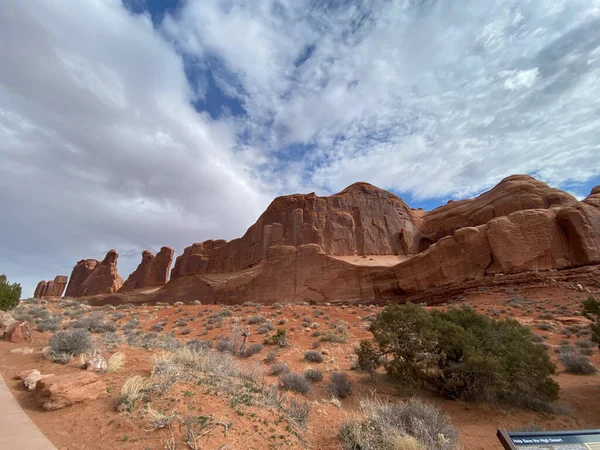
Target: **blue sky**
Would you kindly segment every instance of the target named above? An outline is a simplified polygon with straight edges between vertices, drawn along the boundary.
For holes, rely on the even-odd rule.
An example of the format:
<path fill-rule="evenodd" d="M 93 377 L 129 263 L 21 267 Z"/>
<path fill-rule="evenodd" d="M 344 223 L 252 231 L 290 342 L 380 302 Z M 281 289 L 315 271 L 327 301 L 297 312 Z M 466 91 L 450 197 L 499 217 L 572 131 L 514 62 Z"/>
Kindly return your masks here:
<path fill-rule="evenodd" d="M 141 250 L 170 245 L 179 253 L 186 245 L 211 238 L 239 237 L 275 196 L 299 192 L 336 193 L 355 181 L 367 181 L 400 195 L 410 206 L 431 209 L 450 200 L 475 196 L 513 173 L 526 173 L 583 198 L 600 182 L 600 34 L 600 0 L 508 0 L 488 2 L 473 0 L 252 0 L 189 0 L 178 2 L 155 0 L 81 0 L 75 3 L 25 0 L 6 4 L 0 12 L 0 158 L 0 199 L 20 220 L 2 224 L 0 250 L 8 263 L 3 271 L 32 289 L 37 280 L 67 273 L 80 258 L 101 258 L 110 247 L 119 250 L 121 274 L 127 276 L 139 262 Z"/>

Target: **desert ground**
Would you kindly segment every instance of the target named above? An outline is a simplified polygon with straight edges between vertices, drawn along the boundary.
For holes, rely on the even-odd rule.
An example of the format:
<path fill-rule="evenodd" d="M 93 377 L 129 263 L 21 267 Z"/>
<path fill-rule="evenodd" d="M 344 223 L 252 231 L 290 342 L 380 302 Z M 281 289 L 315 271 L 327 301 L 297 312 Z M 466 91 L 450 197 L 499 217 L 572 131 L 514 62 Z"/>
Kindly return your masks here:
<path fill-rule="evenodd" d="M 448 400 L 425 390 L 412 390 L 393 384 L 382 370 L 373 376 L 356 370 L 354 350 L 360 339 L 370 339 L 369 320 L 382 309 L 382 305 L 251 305 L 225 306 L 203 304 L 90 306 L 68 299 L 23 301 L 13 314 L 44 327 L 71 328 L 74 322 L 88 319 L 96 322 L 93 347 L 108 360 L 115 352 L 124 355 L 122 366 L 100 375 L 106 386 L 106 394 L 97 399 L 78 403 L 53 411 L 45 411 L 13 376 L 20 371 L 37 369 L 43 374 L 61 374 L 82 371 L 80 358 L 75 357 L 66 364 L 58 364 L 45 357 L 43 351 L 54 331 L 33 331 L 31 343 L 0 342 L 0 371 L 15 396 L 31 419 L 59 449 L 137 449 L 192 448 L 189 437 L 192 432 L 198 449 L 256 449 L 289 448 L 332 449 L 342 448 L 337 433 L 344 422 L 359 415 L 360 400 L 371 395 L 394 402 L 417 396 L 434 404 L 449 415 L 452 423 L 458 430 L 463 449 L 502 449 L 495 436 L 496 429 L 572 429 L 595 428 L 600 422 L 600 377 L 596 375 L 574 375 L 565 373 L 554 351 L 562 345 L 572 345 L 585 351 L 593 364 L 600 365 L 599 350 L 589 340 L 589 321 L 581 315 L 582 301 L 591 295 L 600 297 L 600 285 L 582 292 L 567 282 L 534 286 L 479 287 L 447 300 L 436 309 L 465 304 L 493 318 L 513 318 L 532 329 L 540 345 L 545 345 L 559 369 L 555 379 L 561 386 L 559 405 L 555 413 L 540 413 L 495 405 Z M 174 347 L 190 342 L 203 347 L 211 345 L 210 354 L 222 359 L 209 373 L 175 377 L 173 382 L 163 382 L 133 405 L 126 403 L 116 407 L 124 382 L 134 374 L 153 381 L 161 379 L 157 358 L 172 355 Z M 280 328 L 287 329 L 287 346 L 264 345 L 257 353 L 243 358 L 221 352 L 223 339 L 249 329 L 248 347 L 261 342 Z M 321 369 L 324 380 L 313 382 L 310 393 L 302 394 L 277 389 L 278 377 L 271 368 L 285 362 L 291 372 L 301 374 L 308 368 Z M 343 399 L 333 398 L 326 386 L 333 372 L 347 373 L 353 392 Z M 304 360 L 307 350 L 322 353 L 322 363 Z M 30 354 L 10 353 L 25 346 L 36 349 Z"/>

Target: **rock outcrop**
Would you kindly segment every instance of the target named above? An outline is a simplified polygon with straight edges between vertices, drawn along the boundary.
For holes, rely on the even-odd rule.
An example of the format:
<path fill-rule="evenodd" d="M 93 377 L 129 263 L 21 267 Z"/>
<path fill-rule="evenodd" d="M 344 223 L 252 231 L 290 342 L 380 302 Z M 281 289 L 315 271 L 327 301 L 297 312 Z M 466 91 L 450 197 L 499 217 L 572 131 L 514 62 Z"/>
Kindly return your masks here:
<path fill-rule="evenodd" d="M 92 372 L 82 371 L 60 375 L 52 376 L 38 381 L 34 393 L 34 397 L 39 406 L 46 410 L 56 410 L 82 401 L 93 400 L 106 394 L 106 388 L 105 384 L 99 376 Z"/>
<path fill-rule="evenodd" d="M 102 262 L 96 260 L 90 259 L 79 261 L 73 269 L 66 293 L 66 297 L 79 297 L 88 295 L 109 294 L 116 292 L 123 284 L 123 278 L 118 274 L 117 265 L 118 253 L 114 250 L 110 250 Z"/>
<path fill-rule="evenodd" d="M 150 298 L 144 292 L 144 301 L 196 301 L 214 303 L 332 301 L 378 301 L 390 299 L 401 300 L 427 289 L 480 278 L 533 271 L 558 270 L 600 263 L 600 185 L 582 202 L 527 175 L 515 175 L 505 179 L 492 189 L 471 200 L 454 201 L 428 212 L 411 208 L 395 195 L 366 183 L 355 183 L 337 194 L 325 197 L 298 194 L 276 198 L 241 238 L 230 241 L 210 240 L 193 244 L 177 257 L 169 281 Z M 117 295 L 106 296 L 113 305 L 137 288 L 154 285 L 152 280 L 165 280 L 168 264 L 154 264 L 160 258 L 144 251 L 142 262 Z M 159 267 L 160 277 L 152 275 L 152 267 Z M 93 304 L 102 304 L 102 299 L 95 296 Z"/>
<path fill-rule="evenodd" d="M 161 248 L 160 252 L 156 256 L 146 249 L 142 254 L 142 260 L 135 271 L 129 276 L 123 285 L 118 292 L 125 292 L 140 288 L 159 286 L 165 285 L 167 281 L 170 267 L 173 259 L 174 251 L 172 248 L 166 246 Z"/>
<path fill-rule="evenodd" d="M 65 297 L 79 297 L 85 295 L 84 285 L 83 284 L 95 269 L 100 262 L 94 259 L 93 259 L 79 260 L 73 270 L 70 277 L 65 294 Z"/>
<path fill-rule="evenodd" d="M 34 294 L 34 298 L 39 298 L 41 299 L 49 297 L 61 297 L 67 285 L 68 276 L 58 275 L 52 280 L 47 282 L 43 280 L 38 283 L 35 290 Z"/>

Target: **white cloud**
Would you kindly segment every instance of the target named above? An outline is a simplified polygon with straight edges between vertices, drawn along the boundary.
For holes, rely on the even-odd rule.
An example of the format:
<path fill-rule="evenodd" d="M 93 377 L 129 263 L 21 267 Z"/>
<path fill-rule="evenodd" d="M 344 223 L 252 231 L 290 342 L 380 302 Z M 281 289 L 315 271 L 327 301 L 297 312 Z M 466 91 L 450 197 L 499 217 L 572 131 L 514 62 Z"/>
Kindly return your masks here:
<path fill-rule="evenodd" d="M 515 71 L 516 70 L 502 72 L 501 76 L 503 75 L 507 77 L 504 83 L 504 87 L 506 90 L 513 91 L 523 89 L 527 89 L 533 87 L 539 74 L 539 68 L 532 68 L 534 69 Z"/>
<path fill-rule="evenodd" d="M 309 2 L 238 1 L 208 2 L 190 0 L 176 18 L 167 19 L 166 34 L 195 42 L 197 54 L 215 53 L 240 82 L 237 92 L 250 116 L 245 123 L 256 145 L 285 159 L 301 159 L 306 169 L 303 184 L 334 192 L 359 178 L 422 197 L 473 195 L 512 173 L 533 173 L 554 184 L 586 180 L 600 173 L 595 161 L 600 140 L 600 117 L 592 103 L 600 94 L 597 30 L 600 25 L 599 2 L 539 0 L 492 3 L 473 0 L 444 2 L 435 1 L 332 3 L 328 7 Z M 301 156 L 281 154 L 292 144 L 312 145 L 312 149 Z M 301 66 L 293 64 L 308 46 L 315 46 L 312 55 Z M 290 177 L 284 166 L 277 174 L 298 184 L 297 173 Z"/>
<path fill-rule="evenodd" d="M 178 251 L 196 241 L 216 237 L 237 238 L 256 218 L 274 195 L 251 173 L 256 169 L 251 158 L 237 158 L 236 130 L 229 121 L 213 121 L 206 115 L 197 113 L 190 104 L 193 93 L 185 76 L 181 57 L 155 31 L 147 15 L 132 16 L 117 1 L 84 1 L 73 3 L 47 1 L 25 1 L 5 3 L 0 12 L 0 147 L 0 197 L 4 212 L 11 211 L 15 220 L 3 220 L 0 233 L 3 269 L 12 278 L 25 279 L 27 296 L 37 280 L 68 273 L 79 258 L 102 258 L 106 250 L 115 247 L 121 252 L 120 269 L 125 278 L 140 261 L 140 251 L 148 246 L 155 251 L 163 245 L 175 246 Z"/>

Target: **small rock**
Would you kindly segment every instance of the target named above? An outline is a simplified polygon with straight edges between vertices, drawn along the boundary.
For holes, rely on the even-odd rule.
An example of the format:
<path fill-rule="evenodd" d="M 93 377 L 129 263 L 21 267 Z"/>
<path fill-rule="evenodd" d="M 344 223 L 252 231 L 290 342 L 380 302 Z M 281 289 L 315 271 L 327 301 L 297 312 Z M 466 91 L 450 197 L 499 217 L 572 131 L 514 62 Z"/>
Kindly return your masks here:
<path fill-rule="evenodd" d="M 72 404 L 88 400 L 93 400 L 101 396 L 106 394 L 106 385 L 97 374 L 90 372 L 77 372 L 61 375 L 51 376 L 38 382 L 37 387 L 34 392 L 34 398 L 39 405 L 46 410 L 56 410 Z"/>
<path fill-rule="evenodd" d="M 87 371 L 94 372 L 103 373 L 107 371 L 108 369 L 107 361 L 105 359 L 102 355 L 99 354 L 94 356 L 87 361 L 85 366 Z"/>
<path fill-rule="evenodd" d="M 5 333 L 5 338 L 11 342 L 16 343 L 21 343 L 27 341 L 27 342 L 31 341 L 31 325 L 26 321 L 21 321 L 11 324 Z"/>
<path fill-rule="evenodd" d="M 24 379 L 31 374 L 35 372 L 40 373 L 37 369 L 30 369 L 22 371 L 16 373 L 13 377 L 13 379 L 18 380 L 22 380 Z"/>
<path fill-rule="evenodd" d="M 575 285 L 576 289 L 580 292 L 583 292 L 583 287 L 582 285 L 578 283 L 578 284 Z"/>
<path fill-rule="evenodd" d="M 39 371 L 39 370 L 34 369 L 24 378 L 23 379 L 23 384 L 26 389 L 26 390 L 31 391 L 35 389 L 38 381 L 43 377 Z"/>
<path fill-rule="evenodd" d="M 10 354 L 21 354 L 25 355 L 26 354 L 30 354 L 34 352 L 35 350 L 34 348 L 30 347 L 24 347 L 20 348 L 12 349 L 10 352 Z"/>

